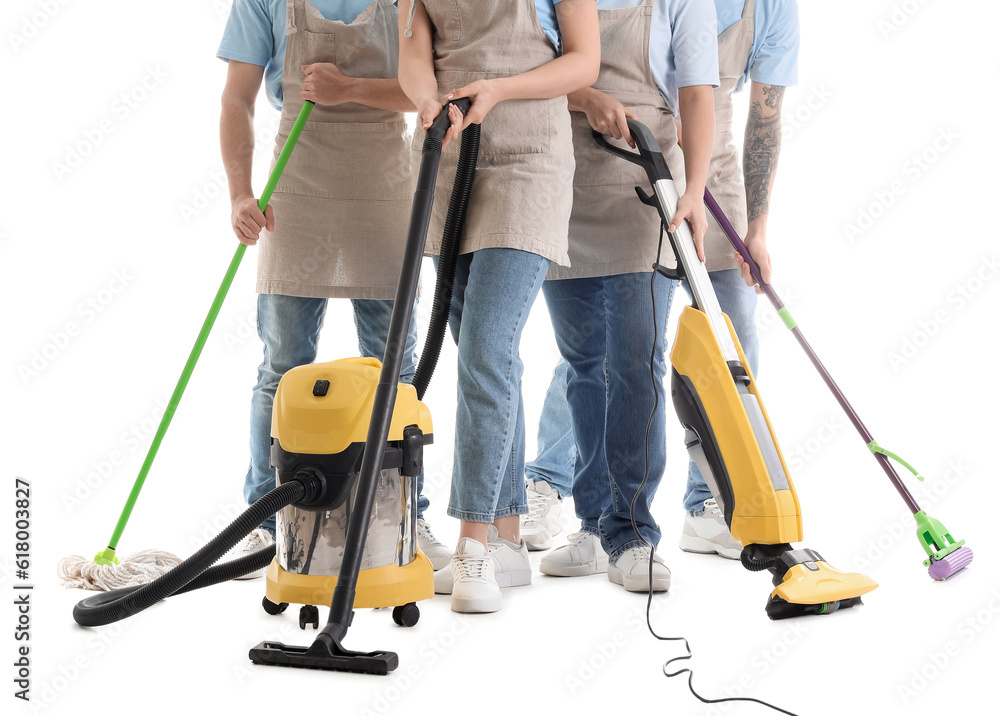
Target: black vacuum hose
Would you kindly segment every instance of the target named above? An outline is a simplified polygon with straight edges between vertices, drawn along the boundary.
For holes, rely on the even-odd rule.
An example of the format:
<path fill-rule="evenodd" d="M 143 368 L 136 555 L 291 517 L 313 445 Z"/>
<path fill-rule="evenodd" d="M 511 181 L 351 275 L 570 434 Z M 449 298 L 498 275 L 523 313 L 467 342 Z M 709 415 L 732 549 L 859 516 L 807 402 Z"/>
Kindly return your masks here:
<path fill-rule="evenodd" d="M 422 400 L 438 361 L 447 327 L 452 299 L 458 250 L 464 226 L 465 218 L 476 170 L 480 142 L 481 126 L 473 123 L 463 131 L 457 170 L 443 235 L 430 323 L 413 381 L 418 397 Z"/>
<path fill-rule="evenodd" d="M 307 495 L 307 486 L 297 480 L 293 480 L 272 490 L 251 506 L 218 535 L 188 559 L 154 581 L 138 587 L 130 587 L 96 595 L 82 600 L 73 609 L 74 620 L 82 626 L 93 627 L 116 622 L 141 612 L 161 600 L 171 596 L 236 578 L 266 566 L 274 556 L 274 548 L 212 567 L 215 562 L 266 519 L 288 505 L 302 501 Z"/>

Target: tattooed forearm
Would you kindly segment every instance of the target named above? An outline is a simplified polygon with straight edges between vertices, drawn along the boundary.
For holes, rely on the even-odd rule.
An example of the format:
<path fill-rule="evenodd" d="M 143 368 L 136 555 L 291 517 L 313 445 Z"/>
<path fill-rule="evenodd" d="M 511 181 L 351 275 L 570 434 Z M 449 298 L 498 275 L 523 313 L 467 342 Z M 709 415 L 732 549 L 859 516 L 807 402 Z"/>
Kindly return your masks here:
<path fill-rule="evenodd" d="M 781 139 L 781 119 L 780 108 L 785 88 L 781 86 L 768 85 L 763 87 L 764 105 L 774 112 L 766 116 L 759 100 L 753 101 L 747 122 L 744 143 L 744 174 L 749 222 L 767 214 L 769 209 L 769 191 L 780 151 Z"/>
<path fill-rule="evenodd" d="M 777 111 L 779 110 L 785 89 L 785 87 L 781 86 L 768 85 L 763 87 L 763 91 L 766 97 L 765 102 L 766 106 Z"/>

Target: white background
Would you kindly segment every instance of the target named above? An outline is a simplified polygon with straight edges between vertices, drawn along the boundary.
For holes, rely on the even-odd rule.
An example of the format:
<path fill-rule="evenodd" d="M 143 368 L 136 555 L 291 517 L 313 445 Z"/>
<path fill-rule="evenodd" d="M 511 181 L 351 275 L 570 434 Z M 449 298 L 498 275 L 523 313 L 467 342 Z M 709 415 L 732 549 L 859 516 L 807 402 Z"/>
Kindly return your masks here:
<path fill-rule="evenodd" d="M 424 604 L 419 626 L 395 628 L 386 612 L 359 611 L 348 645 L 397 650 L 401 668 L 388 678 L 250 666 L 246 650 L 264 638 L 304 644 L 293 610 L 270 618 L 259 607 L 263 582 L 231 584 L 172 600 L 120 625 L 87 632 L 73 624 L 70 607 L 83 595 L 58 586 L 54 566 L 62 555 L 95 553 L 106 544 L 156 424 L 235 246 L 218 146 L 219 99 L 226 67 L 214 57 L 228 11 L 228 0 L 162 3 L 5 0 L 0 23 L 5 72 L 0 269 L 4 294 L 2 551 L 3 567 L 0 668 L 4 711 L 12 703 L 14 657 L 12 591 L 14 476 L 33 481 L 33 707 L 45 713 L 172 712 L 202 703 L 254 714 L 321 708 L 347 713 L 574 712 L 765 713 L 755 705 L 702 706 L 679 679 L 666 681 L 659 666 L 682 647 L 653 640 L 641 622 L 644 600 L 598 577 L 566 581 L 537 576 L 533 586 L 506 592 L 503 612 L 490 616 L 456 616 L 443 598 Z M 653 601 L 657 630 L 691 637 L 697 686 L 708 696 L 743 693 L 771 700 L 799 714 L 988 712 L 1000 630 L 1000 591 L 995 544 L 997 408 L 996 119 L 996 34 L 1000 13 L 993 3 L 902 0 L 849 0 L 837 3 L 801 2 L 802 46 L 800 84 L 785 99 L 785 138 L 769 227 L 777 288 L 879 441 L 908 458 L 929 477 L 924 485 L 905 478 L 923 504 L 977 552 L 972 568 L 950 583 L 929 580 L 907 511 L 769 305 L 760 305 L 763 393 L 789 459 L 805 513 L 806 542 L 842 570 L 862 569 L 881 583 L 862 608 L 828 617 L 770 623 L 763 613 L 769 580 L 734 563 L 677 551 L 685 464 L 679 430 L 670 423 L 668 469 L 654 509 L 664 531 L 660 549 L 673 573 L 673 588 Z M 261 352 L 254 328 L 254 250 L 250 250 L 120 544 L 122 554 L 154 546 L 187 555 L 236 514 L 246 467 L 249 398 Z M 435 414 L 437 444 L 429 452 L 430 521 L 447 543 L 457 538 L 457 523 L 445 516 L 454 418 L 454 349 L 448 344 L 427 401 Z M 522 345 L 528 424 L 534 426 L 556 353 L 543 303 L 538 301 Z M 331 305 L 320 360 L 354 354 L 353 326 L 345 305 Z M 263 187 L 277 114 L 260 98 L 254 186 Z"/>

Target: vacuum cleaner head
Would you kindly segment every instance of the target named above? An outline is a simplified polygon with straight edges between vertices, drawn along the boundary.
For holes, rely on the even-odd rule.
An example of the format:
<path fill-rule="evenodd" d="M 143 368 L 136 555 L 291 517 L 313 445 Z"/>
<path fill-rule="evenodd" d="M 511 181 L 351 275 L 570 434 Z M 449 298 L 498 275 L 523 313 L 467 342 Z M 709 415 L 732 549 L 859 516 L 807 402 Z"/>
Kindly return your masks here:
<path fill-rule="evenodd" d="M 276 642 L 262 642 L 250 650 L 249 657 L 253 663 L 257 664 L 352 672 L 379 675 L 386 675 L 398 667 L 398 657 L 396 653 L 387 651 L 355 652 L 344 650 L 335 643 L 331 649 L 325 641 L 317 639 L 310 647 L 291 646 Z"/>

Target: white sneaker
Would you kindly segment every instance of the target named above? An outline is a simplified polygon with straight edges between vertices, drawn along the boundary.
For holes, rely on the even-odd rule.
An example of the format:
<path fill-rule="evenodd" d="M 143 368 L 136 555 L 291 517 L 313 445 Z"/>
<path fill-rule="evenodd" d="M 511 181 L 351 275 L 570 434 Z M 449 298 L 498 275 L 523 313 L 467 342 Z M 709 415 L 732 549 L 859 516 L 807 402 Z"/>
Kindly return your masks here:
<path fill-rule="evenodd" d="M 717 554 L 726 558 L 736 560 L 741 558 L 742 544 L 732 537 L 724 516 L 715 499 L 711 498 L 704 501 L 704 512 L 697 516 L 692 512 L 687 512 L 679 546 L 684 551 L 702 554 Z"/>
<path fill-rule="evenodd" d="M 599 537 L 588 532 L 577 532 L 569 536 L 569 543 L 544 556 L 540 564 L 540 572 L 552 576 L 575 577 L 607 572 L 609 567 L 608 556 L 601 545 Z"/>
<path fill-rule="evenodd" d="M 275 540 L 267 530 L 262 528 L 257 528 L 247 536 L 220 559 L 217 564 L 223 563 L 251 555 L 256 552 L 267 549 L 275 544 Z M 266 574 L 269 565 L 236 579 L 242 580 L 251 580 L 260 578 Z"/>
<path fill-rule="evenodd" d="M 532 571 L 525 542 L 522 540 L 519 546 L 507 540 L 499 538 L 496 528 L 491 524 L 488 529 L 487 548 L 493 562 L 493 570 L 496 583 L 501 588 L 530 585 Z M 434 573 L 435 593 L 442 594 L 453 594 L 454 574 L 452 569 L 444 568 Z"/>
<path fill-rule="evenodd" d="M 552 545 L 553 537 L 561 533 L 563 528 L 560 519 L 564 504 L 563 499 L 556 490 L 543 480 L 527 479 L 528 514 L 522 516 L 520 530 L 522 538 L 532 552 L 549 549 Z"/>
<path fill-rule="evenodd" d="M 431 563 L 434 570 L 439 570 L 448 566 L 452 555 L 451 551 L 434 536 L 427 522 L 423 519 L 417 519 L 417 539 L 419 548 L 428 558 Z"/>
<path fill-rule="evenodd" d="M 451 609 L 456 612 L 471 613 L 484 613 L 498 611 L 502 605 L 502 596 L 496 580 L 493 561 L 487 548 L 479 542 L 470 538 L 463 538 L 459 542 L 456 552 L 452 557 L 448 571 L 452 572 L 454 585 L 451 602 Z"/>
<path fill-rule="evenodd" d="M 608 569 L 608 577 L 611 582 L 621 585 L 628 591 L 635 592 L 650 592 L 649 567 L 650 548 L 644 545 L 631 548 L 622 554 Z M 659 555 L 654 553 L 652 581 L 653 591 L 667 591 L 670 586 L 671 573 Z"/>

